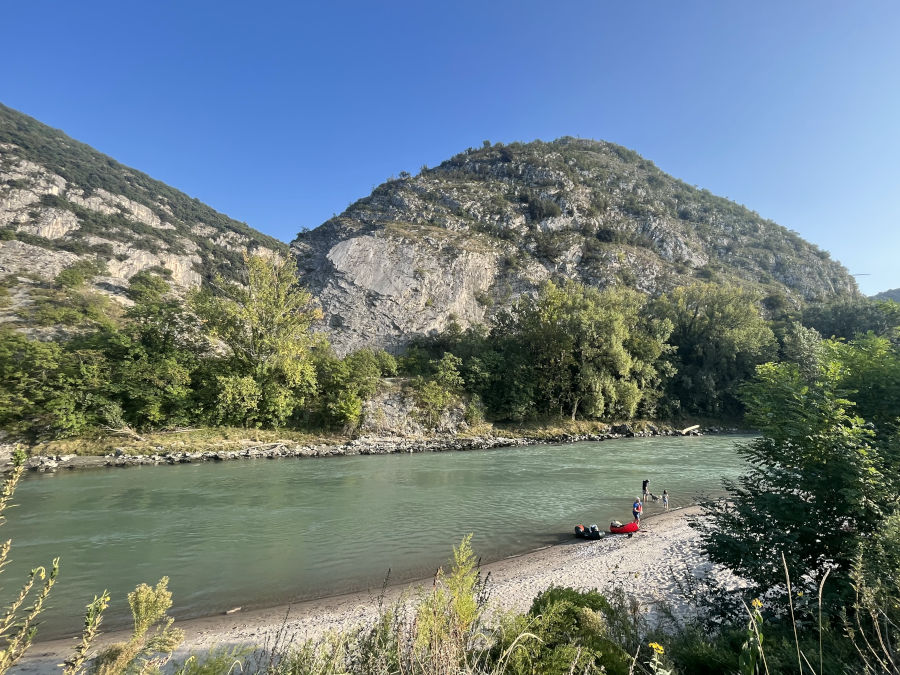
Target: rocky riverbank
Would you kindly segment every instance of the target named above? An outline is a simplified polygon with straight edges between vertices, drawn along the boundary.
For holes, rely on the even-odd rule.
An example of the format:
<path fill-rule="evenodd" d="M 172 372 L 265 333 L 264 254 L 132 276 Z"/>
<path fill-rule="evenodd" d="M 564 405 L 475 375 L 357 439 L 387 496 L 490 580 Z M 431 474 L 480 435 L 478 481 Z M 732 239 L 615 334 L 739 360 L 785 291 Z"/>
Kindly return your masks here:
<path fill-rule="evenodd" d="M 237 449 L 232 442 L 227 448 L 211 448 L 200 450 L 167 450 L 162 446 L 151 447 L 149 452 L 137 453 L 118 448 L 113 452 L 104 455 L 86 456 L 71 454 L 52 455 L 32 453 L 25 464 L 29 470 L 40 472 L 94 468 L 154 465 L 170 465 L 241 460 L 396 454 L 400 453 L 464 451 L 525 446 L 539 443 L 554 444 L 581 442 L 598 442 L 617 438 L 689 435 L 700 435 L 710 433 L 733 433 L 738 430 L 715 427 L 680 430 L 649 424 L 637 429 L 628 424 L 611 425 L 607 432 L 578 434 L 569 433 L 541 434 L 514 437 L 501 435 L 420 437 L 366 436 L 339 443 L 300 444 L 288 441 L 280 441 L 261 443 L 250 440 L 239 441 Z M 12 446 L 5 446 L 3 456 L 11 452 Z"/>

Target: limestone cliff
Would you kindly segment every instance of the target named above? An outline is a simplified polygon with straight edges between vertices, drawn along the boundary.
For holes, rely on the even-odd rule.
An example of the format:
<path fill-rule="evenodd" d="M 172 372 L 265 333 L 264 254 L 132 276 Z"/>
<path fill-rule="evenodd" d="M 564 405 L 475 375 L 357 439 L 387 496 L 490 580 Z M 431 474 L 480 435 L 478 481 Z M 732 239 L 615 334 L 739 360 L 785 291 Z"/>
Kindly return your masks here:
<path fill-rule="evenodd" d="M 600 287 L 621 283 L 655 294 L 696 278 L 729 281 L 756 288 L 764 295 L 785 295 L 790 302 L 857 293 L 855 282 L 843 267 L 824 252 L 792 232 L 739 205 L 671 177 L 634 152 L 611 143 L 565 138 L 549 143 L 490 145 L 461 153 L 437 167 L 387 181 L 337 217 L 299 235 L 292 245 L 304 281 L 322 302 L 332 339 L 340 352 L 370 343 L 396 350 L 413 335 L 442 330 L 452 319 L 464 326 L 485 321 L 523 292 L 533 292 L 544 279 L 567 277 Z"/>
<path fill-rule="evenodd" d="M 164 268 L 177 288 L 192 288 L 217 274 L 232 277 L 241 263 L 241 251 L 286 251 L 285 245 L 219 213 L 199 201 L 118 162 L 25 115 L 0 105 L 0 277 L 13 299 L 27 302 L 27 286 L 51 281 L 62 269 L 82 258 L 105 262 L 106 272 L 93 280 L 95 288 L 121 300 L 129 278 L 147 268 Z"/>

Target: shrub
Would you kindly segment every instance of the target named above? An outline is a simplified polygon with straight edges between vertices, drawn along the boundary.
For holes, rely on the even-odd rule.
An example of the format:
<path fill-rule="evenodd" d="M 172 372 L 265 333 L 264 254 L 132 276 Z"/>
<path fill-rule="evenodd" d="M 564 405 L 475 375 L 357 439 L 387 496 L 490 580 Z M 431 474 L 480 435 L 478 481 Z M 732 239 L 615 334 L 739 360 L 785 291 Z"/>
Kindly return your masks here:
<path fill-rule="evenodd" d="M 49 572 L 42 566 L 32 569 L 21 589 L 10 604 L 0 626 L 0 637 L 5 643 L 0 652 L 0 674 L 4 673 L 19 661 L 31 645 L 37 631 L 38 619 L 44 608 L 44 604 L 56 580 L 59 568 L 59 559 L 55 558 Z M 25 453 L 17 447 L 13 452 L 13 467 L 0 489 L 0 524 L 5 520 L 3 513 L 9 504 L 24 470 Z M 7 563 L 12 541 L 8 540 L 0 546 L 0 572 Z M 23 609 L 23 604 L 34 591 L 34 601 L 30 608 Z"/>
<path fill-rule="evenodd" d="M 257 417 L 257 406 L 263 393 L 256 381 L 250 376 L 225 375 L 216 377 L 217 390 L 215 416 L 218 423 L 246 427 L 255 425 Z"/>
<path fill-rule="evenodd" d="M 625 605 L 617 606 L 595 591 L 582 592 L 571 588 L 552 587 L 536 597 L 527 615 L 508 617 L 500 632 L 499 641 L 490 649 L 491 663 L 499 664 L 506 653 L 508 662 L 504 671 L 517 674 L 538 673 L 550 675 L 565 675 L 572 672 L 608 673 L 612 675 L 626 675 L 630 673 L 632 658 L 619 642 L 623 627 L 631 623 L 631 610 Z M 636 629 L 629 629 L 630 640 L 636 640 Z M 527 633 L 533 635 L 533 640 L 519 639 Z"/>
<path fill-rule="evenodd" d="M 174 621 L 167 613 L 172 604 L 171 593 L 167 588 L 168 578 L 164 576 L 154 588 L 146 584 L 141 584 L 127 596 L 132 613 L 134 624 L 132 636 L 128 641 L 115 644 L 107 648 L 97 657 L 94 669 L 95 675 L 118 675 L 128 672 L 138 672 L 145 673 L 158 670 L 167 663 L 173 651 L 183 640 L 183 632 L 172 625 Z"/>
<path fill-rule="evenodd" d="M 107 273 L 106 265 L 103 261 L 97 260 L 79 260 L 61 271 L 55 278 L 56 285 L 62 288 L 68 288 L 72 289 L 79 288 L 91 280 L 96 276 Z"/>

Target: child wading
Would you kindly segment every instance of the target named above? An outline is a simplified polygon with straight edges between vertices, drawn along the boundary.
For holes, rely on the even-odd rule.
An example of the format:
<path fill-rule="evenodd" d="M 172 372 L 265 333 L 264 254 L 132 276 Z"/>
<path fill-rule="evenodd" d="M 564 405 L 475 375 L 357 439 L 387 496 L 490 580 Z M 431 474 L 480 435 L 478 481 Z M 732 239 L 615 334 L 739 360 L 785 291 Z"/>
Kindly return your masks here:
<path fill-rule="evenodd" d="M 669 496 L 668 492 L 665 488 L 662 494 L 662 504 L 665 510 L 669 510 Z"/>

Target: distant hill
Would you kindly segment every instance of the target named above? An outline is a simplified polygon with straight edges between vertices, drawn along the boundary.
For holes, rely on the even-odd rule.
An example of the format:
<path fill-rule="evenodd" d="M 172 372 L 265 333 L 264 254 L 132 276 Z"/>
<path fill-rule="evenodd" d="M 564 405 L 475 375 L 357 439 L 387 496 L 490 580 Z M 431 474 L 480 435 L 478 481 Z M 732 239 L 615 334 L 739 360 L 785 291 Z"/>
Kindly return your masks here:
<path fill-rule="evenodd" d="M 892 300 L 896 302 L 900 302 L 900 288 L 892 289 L 881 292 L 870 297 L 876 300 Z"/>
<path fill-rule="evenodd" d="M 28 286 L 41 285 L 78 260 L 100 260 L 107 270 L 94 280 L 94 287 L 119 298 L 134 273 L 153 268 L 166 272 L 177 287 L 190 288 L 218 274 L 232 278 L 240 263 L 243 250 L 288 252 L 284 244 L 222 214 L 179 191 L 113 159 L 21 113 L 0 104 L 0 279 L 12 304 L 28 302 Z"/>
<path fill-rule="evenodd" d="M 415 176 L 401 173 L 314 230 L 301 233 L 292 244 L 304 281 L 323 303 L 332 338 L 340 351 L 370 343 L 397 349 L 413 335 L 443 330 L 455 319 L 463 326 L 487 320 L 521 293 L 532 292 L 545 278 L 568 277 L 599 287 L 620 283 L 654 294 L 698 278 L 735 282 L 794 303 L 859 294 L 853 277 L 824 251 L 794 233 L 733 202 L 677 180 L 631 150 L 608 142 L 564 138 L 551 142 L 497 144 L 469 150 Z"/>

